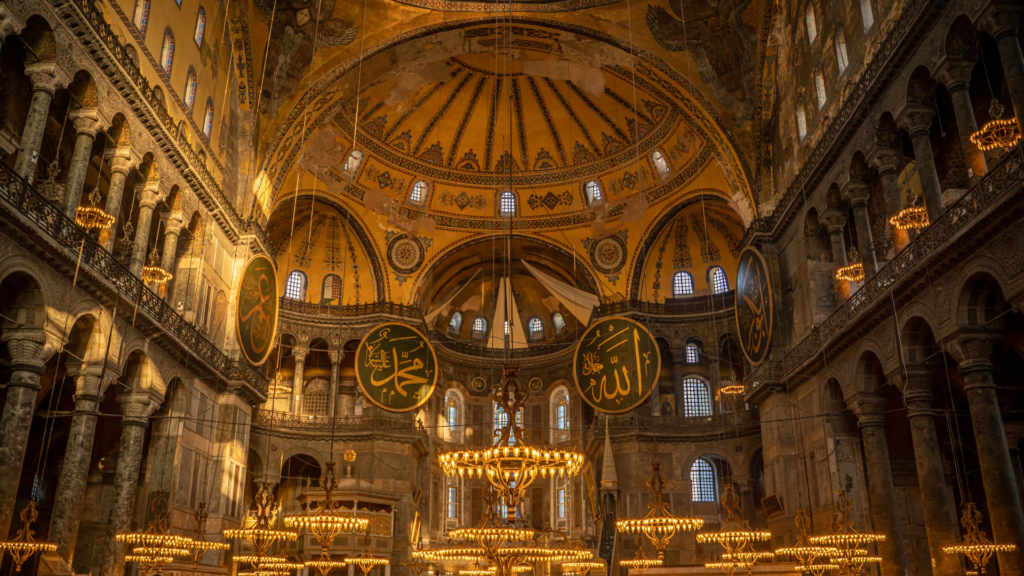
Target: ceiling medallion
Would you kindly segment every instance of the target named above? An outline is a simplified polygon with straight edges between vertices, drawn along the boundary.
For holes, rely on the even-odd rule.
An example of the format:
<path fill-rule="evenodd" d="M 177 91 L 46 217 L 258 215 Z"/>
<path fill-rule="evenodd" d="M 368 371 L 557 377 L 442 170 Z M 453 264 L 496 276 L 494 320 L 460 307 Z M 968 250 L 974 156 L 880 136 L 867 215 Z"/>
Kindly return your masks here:
<path fill-rule="evenodd" d="M 620 271 L 626 263 L 628 253 L 625 241 L 617 235 L 610 235 L 590 243 L 590 260 L 598 271 L 604 274 L 614 274 Z"/>
<path fill-rule="evenodd" d="M 392 238 L 387 247 L 387 256 L 389 264 L 396 272 L 403 274 L 411 274 L 417 271 L 424 261 L 425 251 L 422 242 L 415 236 L 411 237 L 406 234 L 398 234 Z"/>

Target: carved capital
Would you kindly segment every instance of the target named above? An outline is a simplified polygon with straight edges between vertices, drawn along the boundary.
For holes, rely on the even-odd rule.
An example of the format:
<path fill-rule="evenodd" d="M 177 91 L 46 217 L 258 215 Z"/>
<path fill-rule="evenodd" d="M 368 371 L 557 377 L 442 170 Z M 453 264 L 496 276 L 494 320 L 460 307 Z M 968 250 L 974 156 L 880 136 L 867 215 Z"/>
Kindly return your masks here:
<path fill-rule="evenodd" d="M 25 26 L 24 22 L 13 14 L 7 5 L 0 7 L 0 45 L 2 45 L 7 36 L 11 36 L 20 35 Z"/>
<path fill-rule="evenodd" d="M 104 374 L 104 365 L 100 362 L 68 362 L 67 367 L 67 375 L 72 377 L 75 382 L 75 395 L 83 397 L 99 397 L 103 392 L 101 384 Z"/>
<path fill-rule="evenodd" d="M 836 208 L 828 208 L 822 212 L 822 218 L 825 222 L 827 228 L 830 233 L 841 232 L 846 224 L 846 217 L 844 212 Z"/>
<path fill-rule="evenodd" d="M 135 190 L 139 201 L 140 207 L 152 209 L 155 208 L 160 198 L 158 181 L 149 181 L 136 186 Z"/>
<path fill-rule="evenodd" d="M 120 405 L 122 414 L 122 425 L 129 424 L 140 424 L 144 426 L 148 423 L 149 418 L 158 406 L 149 393 L 145 393 L 134 392 L 116 396 L 116 401 Z"/>
<path fill-rule="evenodd" d="M 25 72 L 29 77 L 34 90 L 45 91 L 52 95 L 58 88 L 66 87 L 71 81 L 66 72 L 58 66 L 56 62 L 39 62 L 25 66 Z"/>
<path fill-rule="evenodd" d="M 964 58 L 958 58 L 946 57 L 939 67 L 935 76 L 940 83 L 944 84 L 949 92 L 953 92 L 959 90 L 969 88 L 970 82 L 975 64 L 972 60 Z"/>
<path fill-rule="evenodd" d="M 897 149 L 884 146 L 876 146 L 870 153 L 867 159 L 869 165 L 877 170 L 880 175 L 888 173 L 898 173 L 900 164 L 902 159 L 902 155 Z"/>
<path fill-rule="evenodd" d="M 910 412 L 910 416 L 931 410 L 933 403 L 933 396 L 931 385 L 934 378 L 933 372 L 921 366 L 908 366 L 906 378 L 903 382 L 903 393 Z M 898 374 L 895 379 L 902 379 Z"/>
<path fill-rule="evenodd" d="M 93 137 L 103 128 L 102 124 L 103 120 L 97 108 L 81 108 L 73 111 L 69 113 L 69 119 L 71 119 L 75 128 L 77 133 L 84 133 Z"/>
<path fill-rule="evenodd" d="M 167 218 L 165 225 L 166 233 L 175 235 L 179 234 L 184 225 L 184 216 L 182 212 L 177 210 L 171 212 Z"/>
<path fill-rule="evenodd" d="M 935 110 L 930 107 L 912 104 L 908 104 L 899 115 L 896 120 L 898 126 L 908 132 L 911 137 L 921 134 L 927 135 L 930 129 Z"/>
<path fill-rule="evenodd" d="M 329 356 L 331 360 L 331 363 L 335 365 L 340 363 L 345 356 L 345 350 L 333 350 L 329 352 Z"/>
<path fill-rule="evenodd" d="M 851 178 L 842 190 L 843 197 L 851 206 L 855 207 L 862 204 L 866 206 L 870 198 L 870 189 L 867 184 L 857 179 Z"/>
<path fill-rule="evenodd" d="M 296 362 L 304 362 L 310 350 L 307 348 L 303 348 L 295 347 L 293 350 L 293 355 Z"/>
<path fill-rule="evenodd" d="M 1024 6 L 1015 0 L 998 0 L 991 3 L 987 11 L 979 20 L 979 27 L 993 38 L 997 42 L 1003 37 L 1009 35 L 1016 35 L 1020 21 L 1021 15 L 1024 10 Z"/>
<path fill-rule="evenodd" d="M 876 426 L 884 427 L 886 423 L 885 418 L 887 409 L 888 401 L 876 393 L 870 392 L 862 392 L 857 394 L 852 403 L 851 407 L 858 419 L 858 425 L 862 428 Z"/>
<path fill-rule="evenodd" d="M 22 328 L 4 331 L 2 339 L 7 345 L 11 360 L 11 371 L 26 371 L 42 374 L 46 362 L 53 354 L 55 346 L 49 344 L 45 330 L 41 328 Z M 35 387 L 38 387 L 38 377 L 29 379 L 20 379 L 26 381 L 31 380 L 36 382 Z M 13 385 L 18 378 L 12 377 Z"/>
<path fill-rule="evenodd" d="M 122 156 L 118 153 L 113 154 L 108 156 L 107 159 L 109 165 L 112 173 L 118 173 L 122 175 L 127 175 L 131 168 L 132 164 L 131 157 L 127 154 Z"/>
<path fill-rule="evenodd" d="M 991 375 L 993 368 L 991 359 L 1000 337 L 997 333 L 969 330 L 961 330 L 959 334 L 947 344 L 946 348 L 959 364 L 958 370 L 965 378 L 966 388 L 979 387 L 996 387 Z"/>

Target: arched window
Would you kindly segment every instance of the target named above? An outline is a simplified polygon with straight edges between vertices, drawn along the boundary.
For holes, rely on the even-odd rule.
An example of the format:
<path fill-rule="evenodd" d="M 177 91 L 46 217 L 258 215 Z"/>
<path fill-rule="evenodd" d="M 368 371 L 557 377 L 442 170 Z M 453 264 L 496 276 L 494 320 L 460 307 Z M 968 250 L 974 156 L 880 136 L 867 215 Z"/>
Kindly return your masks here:
<path fill-rule="evenodd" d="M 588 203 L 591 203 L 602 200 L 602 195 L 599 183 L 596 181 L 592 180 L 586 182 L 584 186 L 585 195 Z"/>
<path fill-rule="evenodd" d="M 562 334 L 565 329 L 565 321 L 563 316 L 560 312 L 556 312 L 552 314 L 552 322 L 555 329 L 556 334 Z"/>
<path fill-rule="evenodd" d="M 161 52 L 160 64 L 166 75 L 170 76 L 174 56 L 175 46 L 174 34 L 169 26 L 165 30 Z"/>
<path fill-rule="evenodd" d="M 667 174 L 669 171 L 669 167 L 664 155 L 660 150 L 654 150 L 651 156 L 652 160 L 657 171 L 661 174 Z"/>
<path fill-rule="evenodd" d="M 683 385 L 684 416 L 689 417 L 700 417 L 712 415 L 710 393 L 705 382 L 695 377 L 684 378 Z"/>
<path fill-rule="evenodd" d="M 800 140 L 803 140 L 807 133 L 807 123 L 805 109 L 802 100 L 798 100 L 796 108 L 798 132 Z"/>
<path fill-rule="evenodd" d="M 717 266 L 712 268 L 709 275 L 710 277 L 710 283 L 713 288 L 713 292 L 716 294 L 727 292 L 729 289 L 727 277 L 723 269 Z"/>
<path fill-rule="evenodd" d="M 209 139 L 211 135 L 212 131 L 214 111 L 214 106 L 212 97 L 207 99 L 206 110 L 204 117 L 203 132 L 206 138 Z"/>
<path fill-rule="evenodd" d="M 471 338 L 478 339 L 484 338 L 486 334 L 487 328 L 487 321 L 483 317 L 479 316 L 474 319 L 472 326 L 471 334 Z"/>
<path fill-rule="evenodd" d="M 493 403 L 493 429 L 495 433 L 493 443 L 496 444 L 500 439 L 500 430 L 504 428 L 508 423 L 508 416 L 504 409 L 496 403 Z M 522 428 L 523 422 L 523 410 L 521 409 L 516 412 L 516 425 Z M 509 441 L 509 445 L 515 445 L 515 436 L 510 434 Z"/>
<path fill-rule="evenodd" d="M 691 275 L 686 272 L 677 272 L 673 278 L 673 295 L 676 296 L 689 295 L 693 294 L 693 283 Z"/>
<path fill-rule="evenodd" d="M 150 7 L 150 0 L 137 0 L 135 7 L 135 12 L 133 18 L 133 23 L 142 38 L 145 39 Z M 137 59 L 135 64 L 138 64 Z"/>
<path fill-rule="evenodd" d="M 285 297 L 296 300 L 304 300 L 305 292 L 307 283 L 306 276 L 304 273 L 298 270 L 294 270 L 289 275 L 286 283 L 285 292 Z"/>
<path fill-rule="evenodd" d="M 354 174 L 358 168 L 361 162 L 363 156 L 361 150 L 353 150 L 348 157 L 344 166 L 344 170 L 350 174 Z"/>
<path fill-rule="evenodd" d="M 459 333 L 463 319 L 461 312 L 456 312 L 452 317 L 449 324 L 449 332 Z"/>
<path fill-rule="evenodd" d="M 842 26 L 837 29 L 835 40 L 835 45 L 840 76 L 844 73 L 848 65 L 848 57 L 845 36 Z"/>
<path fill-rule="evenodd" d="M 552 412 L 554 419 L 554 427 L 553 442 L 559 442 L 568 441 L 570 437 L 569 396 L 565 390 L 559 390 L 552 398 Z"/>
<path fill-rule="evenodd" d="M 690 473 L 690 477 L 692 488 L 692 502 L 715 502 L 717 494 L 715 472 L 713 464 L 708 460 L 704 458 L 698 458 L 691 467 Z"/>
<path fill-rule="evenodd" d="M 816 68 L 814 75 L 814 82 L 819 109 L 823 108 L 827 99 L 822 71 L 820 66 Z"/>
<path fill-rule="evenodd" d="M 410 195 L 410 201 L 419 204 L 424 202 L 426 198 L 428 190 L 428 185 L 426 181 L 420 180 L 414 183 Z"/>
<path fill-rule="evenodd" d="M 449 390 L 446 395 L 445 402 L 445 411 L 446 425 L 445 429 L 446 435 L 446 440 L 450 442 L 456 442 L 461 440 L 461 400 L 458 394 L 453 390 Z"/>
<path fill-rule="evenodd" d="M 500 194 L 500 214 L 504 217 L 511 217 L 515 215 L 516 211 L 516 200 L 514 194 L 510 191 L 506 190 Z"/>
<path fill-rule="evenodd" d="M 194 38 L 196 45 L 201 48 L 205 30 L 206 18 L 205 10 L 201 4 L 198 10 Z"/>
<path fill-rule="evenodd" d="M 812 2 L 808 2 L 805 12 L 805 19 L 808 33 L 809 43 L 813 44 L 817 35 L 817 30 L 816 21 L 813 3 Z"/>
<path fill-rule="evenodd" d="M 873 13 L 870 0 L 860 0 L 860 4 L 864 29 L 864 32 L 867 33 L 873 25 L 874 22 Z"/>
<path fill-rule="evenodd" d="M 446 482 L 446 518 L 453 521 L 457 519 L 459 510 L 458 501 L 458 477 L 449 477 Z"/>
<path fill-rule="evenodd" d="M 538 317 L 532 317 L 529 321 L 528 325 L 529 329 L 530 340 L 538 340 L 544 338 L 544 333 L 542 320 Z"/>
<path fill-rule="evenodd" d="M 698 345 L 690 343 L 685 346 L 685 355 L 687 364 L 699 364 L 699 350 Z"/>
<path fill-rule="evenodd" d="M 340 297 L 341 281 L 339 276 L 335 274 L 329 274 L 324 277 L 322 287 L 322 300 L 325 301 L 335 300 Z"/>
<path fill-rule="evenodd" d="M 197 76 L 194 67 L 190 66 L 187 74 L 184 94 L 185 96 L 184 100 L 189 110 L 193 110 L 197 87 Z"/>
<path fill-rule="evenodd" d="M 559 530 L 565 530 L 568 526 L 569 505 L 570 500 L 565 476 L 556 476 L 554 482 L 555 486 L 554 495 L 555 528 Z"/>

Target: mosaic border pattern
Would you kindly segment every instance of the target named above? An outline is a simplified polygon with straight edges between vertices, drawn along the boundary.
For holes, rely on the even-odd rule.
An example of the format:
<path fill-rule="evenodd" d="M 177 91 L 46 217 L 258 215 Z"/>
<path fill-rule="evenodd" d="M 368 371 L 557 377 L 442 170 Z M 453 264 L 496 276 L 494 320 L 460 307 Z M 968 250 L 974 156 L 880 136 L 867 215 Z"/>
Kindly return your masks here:
<path fill-rule="evenodd" d="M 477 12 L 492 13 L 496 11 L 531 12 L 545 13 L 574 11 L 618 3 L 623 0 L 549 0 L 541 2 L 519 2 L 505 3 L 453 0 L 394 0 L 398 3 L 430 10 L 449 12 Z"/>

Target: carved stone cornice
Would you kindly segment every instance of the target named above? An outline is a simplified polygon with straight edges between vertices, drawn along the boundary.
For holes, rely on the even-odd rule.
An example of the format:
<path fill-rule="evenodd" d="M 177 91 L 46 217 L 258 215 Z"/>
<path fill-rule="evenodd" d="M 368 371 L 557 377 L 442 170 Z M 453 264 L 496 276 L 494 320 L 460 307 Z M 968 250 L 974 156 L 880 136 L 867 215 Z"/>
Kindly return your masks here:
<path fill-rule="evenodd" d="M 911 137 L 921 134 L 928 135 L 935 112 L 933 108 L 925 106 L 913 104 L 908 104 L 899 115 L 896 119 L 897 126 L 907 131 Z"/>
<path fill-rule="evenodd" d="M 71 78 L 67 74 L 56 62 L 49 61 L 30 64 L 25 66 L 25 73 L 30 79 L 33 86 L 33 90 L 43 91 L 47 92 L 52 96 L 58 88 L 66 87 L 71 82 Z"/>
<path fill-rule="evenodd" d="M 976 62 L 965 58 L 960 58 L 946 57 L 942 62 L 936 71 L 935 78 L 946 87 L 949 92 L 954 92 L 958 90 L 965 90 L 969 88 L 972 75 Z"/>

